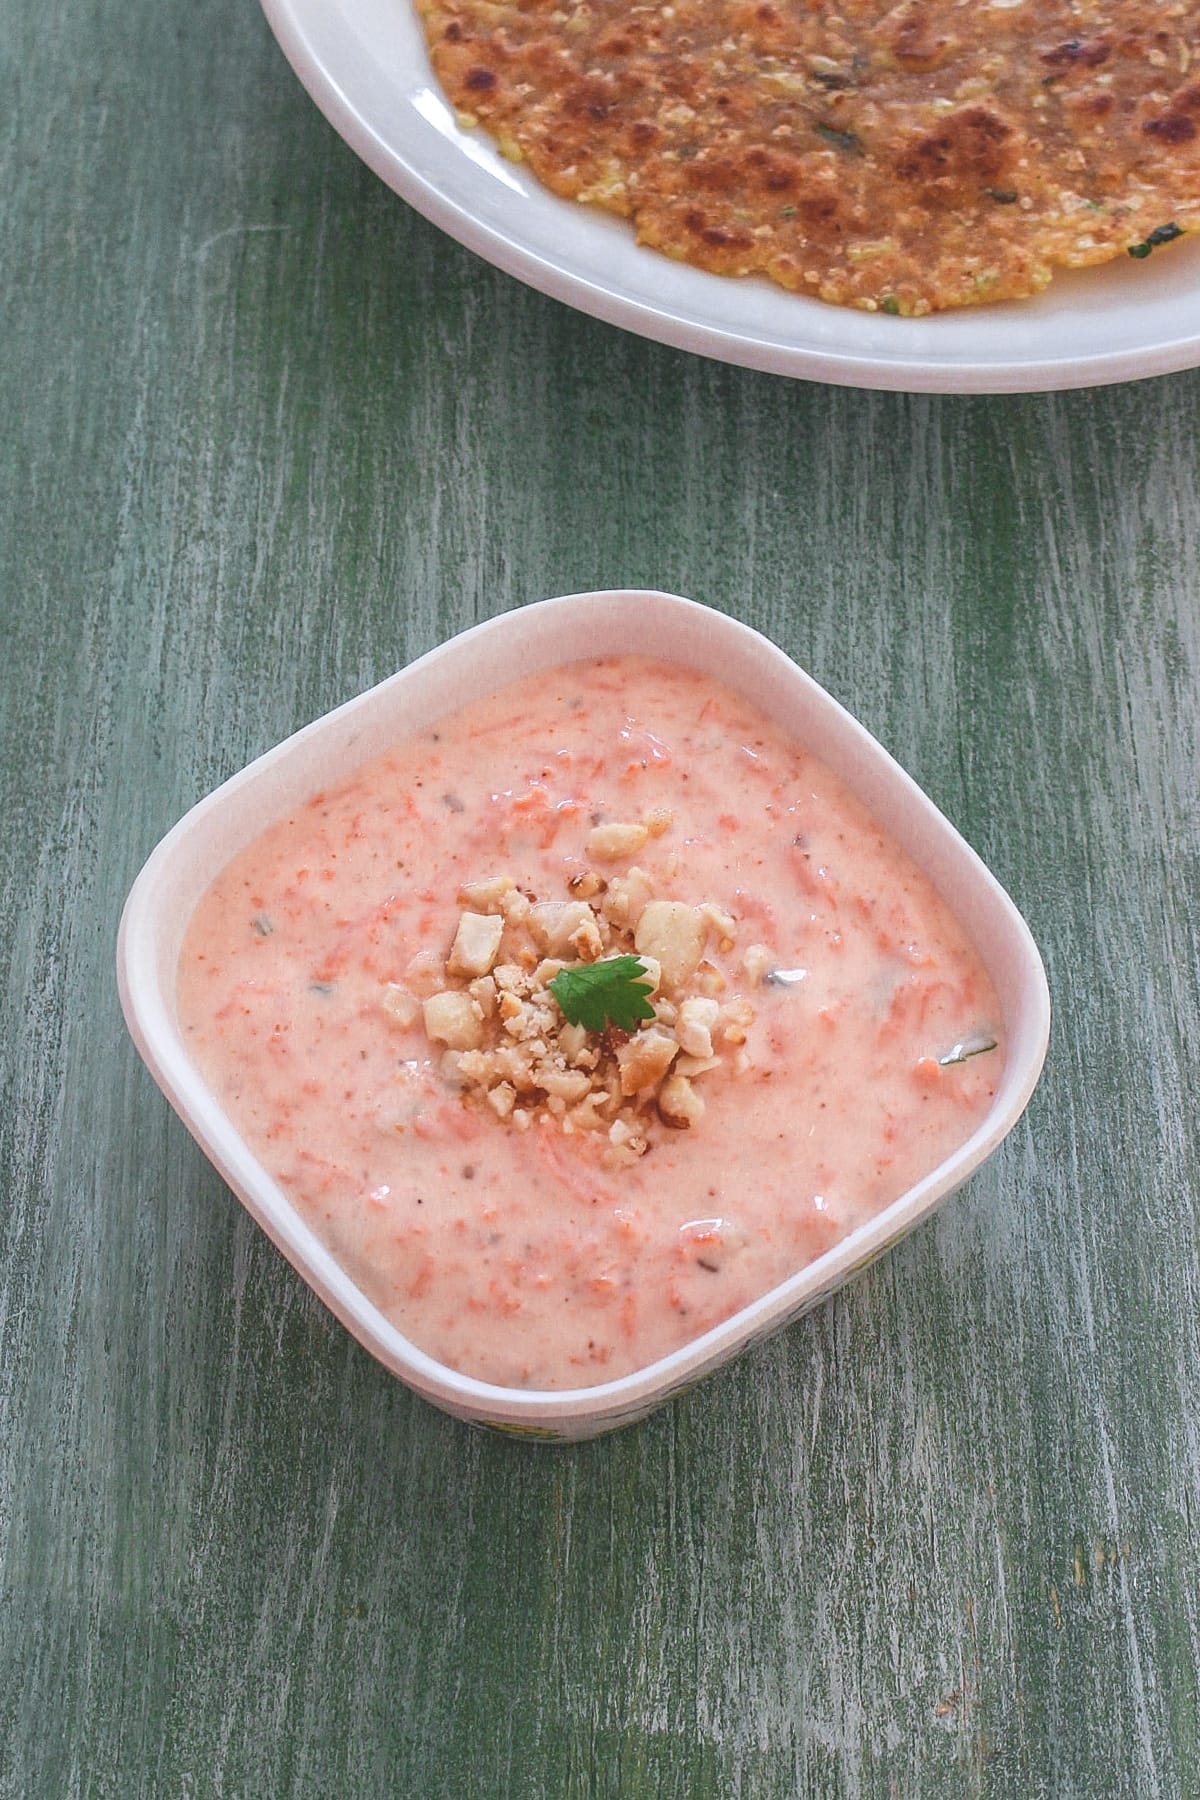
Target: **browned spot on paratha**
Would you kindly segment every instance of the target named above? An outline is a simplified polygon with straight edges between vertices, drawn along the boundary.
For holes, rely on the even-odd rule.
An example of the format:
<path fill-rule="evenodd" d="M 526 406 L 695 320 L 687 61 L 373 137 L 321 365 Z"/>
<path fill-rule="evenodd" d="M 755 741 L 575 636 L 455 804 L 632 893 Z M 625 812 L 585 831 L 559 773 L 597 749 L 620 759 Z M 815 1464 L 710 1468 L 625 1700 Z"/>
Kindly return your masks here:
<path fill-rule="evenodd" d="M 629 217 L 641 243 L 723 274 L 764 273 L 783 285 L 833 302 L 911 313 L 1028 295 L 1046 286 L 1055 267 L 1108 261 L 1170 224 L 1185 232 L 1200 227 L 1200 5 L 1146 0 L 904 0 L 850 0 L 836 9 L 812 0 L 678 0 L 666 5 L 587 0 L 417 0 L 438 78 L 466 123 L 481 125 L 554 191 Z"/>

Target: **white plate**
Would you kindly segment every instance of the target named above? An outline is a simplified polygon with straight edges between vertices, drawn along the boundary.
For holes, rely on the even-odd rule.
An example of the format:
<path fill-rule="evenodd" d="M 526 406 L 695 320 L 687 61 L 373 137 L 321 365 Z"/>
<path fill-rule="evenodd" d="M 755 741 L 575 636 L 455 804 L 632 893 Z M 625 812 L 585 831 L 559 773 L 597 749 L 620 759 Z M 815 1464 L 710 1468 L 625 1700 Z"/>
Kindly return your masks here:
<path fill-rule="evenodd" d="M 765 280 L 718 277 L 637 247 L 627 223 L 544 191 L 524 171 L 501 158 L 483 133 L 461 131 L 433 76 L 411 0 L 261 0 L 268 20 L 296 73 L 329 121 L 376 173 L 427 218 L 471 249 L 531 285 L 587 313 L 675 346 L 758 369 L 839 384 L 915 391 L 996 392 L 1070 388 L 1160 374 L 1200 364 L 1200 244 L 1175 245 L 1139 263 L 1125 256 L 1098 269 L 1065 273 L 1038 299 L 908 320 L 832 306 L 784 292 Z"/>

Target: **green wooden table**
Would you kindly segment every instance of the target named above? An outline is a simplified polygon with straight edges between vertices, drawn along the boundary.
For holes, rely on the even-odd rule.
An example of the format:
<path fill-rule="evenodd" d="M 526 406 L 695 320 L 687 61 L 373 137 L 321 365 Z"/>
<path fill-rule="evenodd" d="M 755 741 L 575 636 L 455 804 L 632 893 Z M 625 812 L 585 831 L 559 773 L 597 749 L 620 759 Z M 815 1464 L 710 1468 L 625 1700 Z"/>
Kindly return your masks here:
<path fill-rule="evenodd" d="M 1066 396 L 931 399 L 817 388 L 697 360 L 577 315 L 475 260 L 384 190 L 324 124 L 284 64 L 252 0 L 10 0 L 0 20 L 0 898 L 7 944 L 0 1114 L 0 1796 L 73 1796 L 736 1797 L 1195 1796 L 1200 1790 L 1200 1146 L 1196 1122 L 1200 875 L 1200 373 Z M 619 584 L 666 586 L 761 626 L 865 720 L 960 826 L 1024 907 L 1045 954 L 1057 1014 L 1044 1082 L 1004 1151 L 936 1219 L 825 1307 L 641 1426 L 577 1449 L 544 1450 L 472 1433 L 420 1403 L 358 1349 L 260 1235 L 168 1112 L 123 1033 L 113 983 L 114 932 L 125 891 L 153 843 L 199 794 L 291 730 L 471 621 L 552 593 Z"/>

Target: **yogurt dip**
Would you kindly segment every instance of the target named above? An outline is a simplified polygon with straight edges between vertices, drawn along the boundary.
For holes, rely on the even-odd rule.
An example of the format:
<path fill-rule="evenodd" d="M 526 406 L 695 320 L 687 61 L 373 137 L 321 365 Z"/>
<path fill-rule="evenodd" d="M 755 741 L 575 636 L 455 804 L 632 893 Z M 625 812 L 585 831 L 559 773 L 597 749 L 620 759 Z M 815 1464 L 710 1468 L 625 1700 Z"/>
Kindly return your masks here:
<path fill-rule="evenodd" d="M 532 675 L 413 737 L 276 823 L 221 871 L 188 924 L 176 998 L 189 1052 L 255 1154 L 365 1294 L 414 1343 L 450 1368 L 505 1387 L 553 1390 L 601 1384 L 654 1362 L 760 1297 L 913 1186 L 969 1138 L 991 1104 L 1003 1067 L 999 1004 L 976 951 L 931 884 L 840 780 L 737 693 L 674 664 L 613 655 Z M 654 1016 L 630 1031 L 571 1026 L 554 997 L 555 976 L 628 952 L 648 975 Z"/>

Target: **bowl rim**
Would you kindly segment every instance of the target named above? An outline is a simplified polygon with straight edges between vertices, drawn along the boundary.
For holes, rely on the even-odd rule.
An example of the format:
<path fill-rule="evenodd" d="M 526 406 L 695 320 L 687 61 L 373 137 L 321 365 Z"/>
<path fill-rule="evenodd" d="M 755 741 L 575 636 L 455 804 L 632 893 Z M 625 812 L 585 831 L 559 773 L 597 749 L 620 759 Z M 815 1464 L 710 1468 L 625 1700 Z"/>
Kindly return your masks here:
<path fill-rule="evenodd" d="M 117 938 L 117 986 L 127 1027 L 152 1076 L 183 1123 L 255 1220 L 308 1284 L 366 1349 L 425 1398 L 467 1420 L 538 1435 L 585 1436 L 644 1414 L 742 1349 L 815 1305 L 916 1226 L 988 1157 L 1019 1119 L 1038 1080 L 1049 1039 L 1050 1003 L 1044 967 L 1028 926 L 998 880 L 914 780 L 849 712 L 770 639 L 729 614 L 660 590 L 627 588 L 579 592 L 527 604 L 470 627 L 294 732 L 228 778 L 190 808 L 151 851 L 125 902 Z M 889 802 L 889 828 L 902 844 L 917 828 L 927 833 L 926 855 L 916 857 L 972 937 L 995 983 L 1007 991 L 1005 1067 L 995 1101 L 970 1138 L 904 1194 L 806 1266 L 705 1333 L 637 1370 L 594 1386 L 557 1389 L 505 1388 L 453 1370 L 412 1343 L 355 1285 L 250 1150 L 192 1062 L 175 1016 L 173 982 L 184 924 L 218 868 L 284 811 L 289 783 L 298 799 L 331 779 L 302 780 L 315 746 L 333 742 L 344 773 L 472 697 L 502 687 L 522 671 L 547 668 L 621 647 L 718 675 L 776 717 L 783 700 L 827 734 L 838 755 L 817 751 L 877 813 L 874 789 Z M 199 853 L 208 839 L 221 846 L 221 826 L 232 812 L 239 828 L 218 861 Z M 945 890 L 956 883 L 971 900 L 970 920 Z M 735 663 L 759 684 L 755 693 L 728 672 Z M 474 674 L 464 693 L 458 664 Z M 983 944 L 976 928 L 982 918 L 991 935 Z M 505 666 L 516 670 L 503 681 L 490 676 Z M 554 653 L 577 640 L 574 655 Z M 896 813 L 912 828 L 894 829 Z M 391 724 L 403 712 L 405 731 Z"/>

